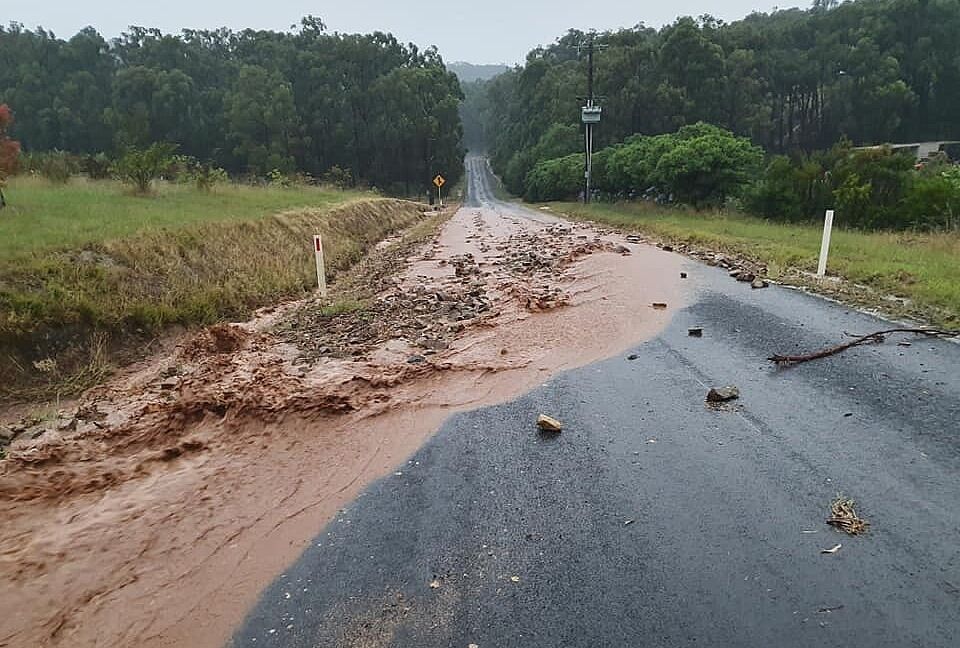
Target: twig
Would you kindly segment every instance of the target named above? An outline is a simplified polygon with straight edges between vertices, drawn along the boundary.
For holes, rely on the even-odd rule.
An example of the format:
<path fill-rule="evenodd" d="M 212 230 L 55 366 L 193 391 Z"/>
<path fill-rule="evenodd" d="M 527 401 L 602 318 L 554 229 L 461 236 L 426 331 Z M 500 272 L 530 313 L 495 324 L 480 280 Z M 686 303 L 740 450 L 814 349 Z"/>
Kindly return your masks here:
<path fill-rule="evenodd" d="M 886 335 L 894 333 L 906 333 L 936 337 L 955 337 L 960 335 L 960 331 L 952 331 L 937 329 L 905 328 L 896 328 L 876 332 L 859 337 L 849 342 L 824 349 L 814 353 L 799 355 L 788 355 L 774 354 L 767 359 L 779 365 L 788 365 L 801 363 L 834 355 L 853 347 L 870 343 L 880 343 L 884 341 Z"/>

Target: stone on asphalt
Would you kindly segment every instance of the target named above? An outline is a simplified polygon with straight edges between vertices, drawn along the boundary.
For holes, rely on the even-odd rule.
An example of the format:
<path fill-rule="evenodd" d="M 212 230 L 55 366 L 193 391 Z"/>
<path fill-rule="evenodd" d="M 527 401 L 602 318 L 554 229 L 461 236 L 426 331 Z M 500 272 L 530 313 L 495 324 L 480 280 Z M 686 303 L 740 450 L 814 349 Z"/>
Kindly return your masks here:
<path fill-rule="evenodd" d="M 717 403 L 720 402 L 725 402 L 739 398 L 739 389 L 735 386 L 727 386 L 723 387 L 710 389 L 706 397 L 707 402 Z"/>
<path fill-rule="evenodd" d="M 541 430 L 549 432 L 560 432 L 562 429 L 562 423 L 556 419 L 544 414 L 540 414 L 537 420 L 537 425 Z"/>

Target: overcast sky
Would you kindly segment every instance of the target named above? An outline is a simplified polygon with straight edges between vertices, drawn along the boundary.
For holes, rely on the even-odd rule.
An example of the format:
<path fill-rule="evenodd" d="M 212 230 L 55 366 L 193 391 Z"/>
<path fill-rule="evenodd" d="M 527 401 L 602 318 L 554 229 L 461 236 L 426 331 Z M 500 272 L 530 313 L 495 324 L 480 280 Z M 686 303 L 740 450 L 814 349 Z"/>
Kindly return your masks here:
<path fill-rule="evenodd" d="M 634 26 L 641 21 L 656 28 L 681 16 L 708 13 L 726 20 L 738 19 L 755 10 L 768 11 L 776 5 L 770 0 L 677 0 L 670 2 L 638 2 L 634 0 L 381 0 L 340 0 L 336 1 L 270 0 L 253 2 L 238 0 L 3 0 L 0 21 L 17 21 L 32 29 L 40 25 L 65 38 L 89 24 L 110 39 L 130 25 L 156 27 L 171 33 L 183 28 L 249 27 L 284 31 L 306 14 L 321 16 L 331 30 L 349 32 L 390 31 L 402 41 L 411 41 L 423 47 L 436 44 L 447 62 L 462 60 L 475 63 L 520 63 L 530 49 L 540 44 L 548 44 L 571 27 L 603 29 Z M 797 3 L 786 0 L 784 7 Z"/>

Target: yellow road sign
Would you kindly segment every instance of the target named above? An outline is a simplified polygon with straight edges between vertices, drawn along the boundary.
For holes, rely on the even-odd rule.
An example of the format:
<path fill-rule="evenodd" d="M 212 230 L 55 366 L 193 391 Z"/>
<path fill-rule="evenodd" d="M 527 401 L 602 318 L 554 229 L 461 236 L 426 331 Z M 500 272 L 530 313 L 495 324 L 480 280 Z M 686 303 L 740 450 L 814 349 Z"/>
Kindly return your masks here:
<path fill-rule="evenodd" d="M 433 182 L 435 186 L 439 188 L 443 186 L 446 182 L 442 175 L 438 175 L 434 178 Z"/>

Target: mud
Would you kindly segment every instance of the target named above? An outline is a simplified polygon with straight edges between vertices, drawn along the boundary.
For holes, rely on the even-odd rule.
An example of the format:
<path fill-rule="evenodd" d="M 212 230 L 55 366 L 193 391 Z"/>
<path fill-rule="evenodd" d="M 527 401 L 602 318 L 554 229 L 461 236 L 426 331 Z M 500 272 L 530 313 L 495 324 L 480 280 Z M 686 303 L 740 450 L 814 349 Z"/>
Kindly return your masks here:
<path fill-rule="evenodd" d="M 679 271 L 683 259 L 619 235 L 549 217 L 530 219 L 509 211 L 464 207 L 418 251 L 395 240 L 377 249 L 358 275 L 338 281 L 332 301 L 313 300 L 268 310 L 249 323 L 216 326 L 193 336 L 123 378 L 86 393 L 70 411 L 19 431 L 0 466 L 0 573 L 6 585 L 0 593 L 0 646 L 221 646 L 262 589 L 293 560 L 336 511 L 373 480 L 393 470 L 454 412 L 502 401 L 521 394 L 557 372 L 607 357 L 659 332 L 683 301 Z M 355 308 L 336 308 L 336 299 L 356 301 Z M 653 301 L 669 304 L 663 312 L 649 308 Z"/>

